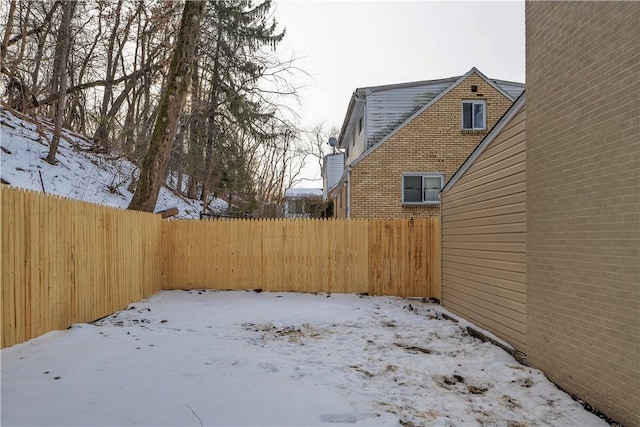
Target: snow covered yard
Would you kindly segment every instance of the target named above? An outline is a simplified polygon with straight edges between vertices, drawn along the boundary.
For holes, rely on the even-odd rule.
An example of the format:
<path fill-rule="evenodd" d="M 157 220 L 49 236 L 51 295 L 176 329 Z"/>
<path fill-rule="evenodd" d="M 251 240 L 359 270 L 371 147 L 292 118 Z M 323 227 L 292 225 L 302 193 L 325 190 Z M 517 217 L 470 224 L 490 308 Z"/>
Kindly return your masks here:
<path fill-rule="evenodd" d="M 549 382 L 540 371 L 522 366 L 500 348 L 469 336 L 461 326 L 441 316 L 445 310 L 438 306 L 408 299 L 335 294 L 327 295 L 217 291 L 165 291 L 93 324 L 78 324 L 2 351 L 2 425 L 63 425 L 67 426 L 122 425 L 231 425 L 308 426 L 312 425 L 459 426 L 588 426 L 607 425 Z"/>

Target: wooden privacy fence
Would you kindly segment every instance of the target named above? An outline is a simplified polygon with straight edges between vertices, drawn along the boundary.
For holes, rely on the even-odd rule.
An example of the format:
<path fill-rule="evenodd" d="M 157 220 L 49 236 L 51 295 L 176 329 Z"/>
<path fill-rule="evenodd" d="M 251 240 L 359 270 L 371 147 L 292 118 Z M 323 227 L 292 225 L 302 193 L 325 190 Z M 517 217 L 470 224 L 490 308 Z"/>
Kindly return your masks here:
<path fill-rule="evenodd" d="M 66 328 L 73 323 L 91 321 L 122 309 L 130 303 L 147 297 L 161 290 L 160 253 L 161 216 L 105 207 L 12 188 L 2 185 L 0 189 L 1 201 L 1 226 L 2 348 L 19 343 L 53 330 Z"/>
<path fill-rule="evenodd" d="M 226 220 L 200 221 L 162 221 L 158 215 L 109 208 L 18 189 L 0 185 L 1 240 L 1 348 L 6 347 L 78 322 L 87 322 L 110 314 L 163 289 L 260 289 L 274 291 L 366 293 L 371 295 L 422 296 L 440 298 L 440 222 L 438 218 L 405 220 Z"/>
<path fill-rule="evenodd" d="M 440 297 L 440 218 L 420 219 L 360 220 L 242 220 L 220 221 L 169 221 L 163 223 L 164 265 L 163 289 L 259 289 L 271 291 L 366 293 L 373 295 L 391 295 L 409 297 Z"/>

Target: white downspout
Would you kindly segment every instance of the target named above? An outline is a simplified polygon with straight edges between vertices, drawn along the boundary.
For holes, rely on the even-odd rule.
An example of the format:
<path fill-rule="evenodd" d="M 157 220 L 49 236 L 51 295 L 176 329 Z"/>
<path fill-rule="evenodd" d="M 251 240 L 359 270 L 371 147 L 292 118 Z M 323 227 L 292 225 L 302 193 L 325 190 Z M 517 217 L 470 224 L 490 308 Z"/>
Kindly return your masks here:
<path fill-rule="evenodd" d="M 350 177 L 351 173 L 351 167 L 348 167 L 347 172 L 347 184 L 346 205 L 346 215 L 347 219 L 350 219 L 351 215 L 351 205 L 350 201 L 351 195 L 350 183 L 351 181 Z"/>
<path fill-rule="evenodd" d="M 444 285 L 443 262 L 443 234 L 444 224 L 442 212 L 443 198 L 443 194 L 441 189 L 440 196 L 440 204 L 439 208 L 440 214 L 440 292 L 441 290 L 440 297 L 440 305 L 444 308 Z"/>

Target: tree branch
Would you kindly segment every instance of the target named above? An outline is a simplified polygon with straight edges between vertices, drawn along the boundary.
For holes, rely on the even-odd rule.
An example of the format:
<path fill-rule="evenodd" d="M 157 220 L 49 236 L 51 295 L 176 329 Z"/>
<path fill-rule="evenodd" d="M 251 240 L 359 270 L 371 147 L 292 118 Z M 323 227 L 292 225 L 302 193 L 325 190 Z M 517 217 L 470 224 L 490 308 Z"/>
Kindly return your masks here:
<path fill-rule="evenodd" d="M 99 80 L 92 82 L 85 83 L 77 85 L 66 90 L 66 95 L 93 87 L 102 86 L 115 85 L 132 78 L 136 79 L 141 77 L 145 74 L 162 68 L 162 64 L 157 64 L 150 67 L 136 71 L 128 75 L 112 80 Z M 38 105 L 48 105 L 56 101 L 58 94 L 54 93 L 42 100 L 38 101 Z"/>

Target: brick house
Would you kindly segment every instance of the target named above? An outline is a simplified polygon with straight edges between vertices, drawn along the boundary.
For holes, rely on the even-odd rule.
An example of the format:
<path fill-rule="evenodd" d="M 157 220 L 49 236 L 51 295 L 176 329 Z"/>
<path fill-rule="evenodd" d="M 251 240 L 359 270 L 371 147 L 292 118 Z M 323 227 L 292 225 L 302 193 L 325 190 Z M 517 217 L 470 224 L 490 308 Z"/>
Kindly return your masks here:
<path fill-rule="evenodd" d="M 357 89 L 352 95 L 337 144 L 345 153 L 345 165 L 341 180 L 328 194 L 333 201 L 335 217 L 360 218 L 407 218 L 439 215 L 439 191 L 524 89 L 524 84 L 489 78 L 473 67 L 465 75 L 443 79 L 363 88 Z"/>
<path fill-rule="evenodd" d="M 446 308 L 491 332 L 525 354 L 529 365 L 541 369 L 554 383 L 625 425 L 640 427 L 640 225 L 640 2 L 541 2 L 526 2 L 526 59 L 527 89 L 442 190 L 442 303 Z"/>

